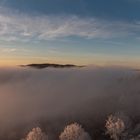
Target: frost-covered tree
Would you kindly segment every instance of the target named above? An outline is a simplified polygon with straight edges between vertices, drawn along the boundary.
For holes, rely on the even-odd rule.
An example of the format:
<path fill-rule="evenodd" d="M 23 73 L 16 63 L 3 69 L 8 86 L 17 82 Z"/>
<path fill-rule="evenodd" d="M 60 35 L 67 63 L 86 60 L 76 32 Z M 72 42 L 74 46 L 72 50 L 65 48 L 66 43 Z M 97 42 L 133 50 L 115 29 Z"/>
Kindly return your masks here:
<path fill-rule="evenodd" d="M 88 133 L 84 131 L 85 130 L 81 127 L 82 126 L 76 123 L 72 123 L 74 124 L 71 124 L 65 127 L 64 131 L 60 134 L 59 139 L 62 140 L 91 140 L 91 139 Z"/>
<path fill-rule="evenodd" d="M 35 127 L 37 128 L 34 128 L 30 131 L 25 139 L 26 140 L 48 140 L 48 138 L 46 134 L 42 132 L 42 131 L 39 127 Z"/>
<path fill-rule="evenodd" d="M 107 130 L 106 129 L 106 134 L 109 134 L 111 138 L 115 140 L 119 140 L 120 137 L 125 128 L 125 124 L 124 124 L 123 120 L 115 116 L 111 115 L 107 118 L 109 119 L 106 121 L 106 125 L 105 126 Z"/>

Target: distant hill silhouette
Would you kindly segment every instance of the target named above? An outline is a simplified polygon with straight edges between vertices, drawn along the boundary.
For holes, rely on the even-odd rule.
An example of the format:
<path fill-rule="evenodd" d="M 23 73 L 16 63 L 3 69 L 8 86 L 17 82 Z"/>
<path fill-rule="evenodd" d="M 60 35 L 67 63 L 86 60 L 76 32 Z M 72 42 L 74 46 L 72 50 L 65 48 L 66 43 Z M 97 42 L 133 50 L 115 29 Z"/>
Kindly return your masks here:
<path fill-rule="evenodd" d="M 33 64 L 23 65 L 20 66 L 24 67 L 31 67 L 39 69 L 47 68 L 51 67 L 52 68 L 67 68 L 80 67 L 85 67 L 83 66 L 79 66 L 71 64 L 56 64 L 48 63 L 45 63 L 41 64 Z"/>

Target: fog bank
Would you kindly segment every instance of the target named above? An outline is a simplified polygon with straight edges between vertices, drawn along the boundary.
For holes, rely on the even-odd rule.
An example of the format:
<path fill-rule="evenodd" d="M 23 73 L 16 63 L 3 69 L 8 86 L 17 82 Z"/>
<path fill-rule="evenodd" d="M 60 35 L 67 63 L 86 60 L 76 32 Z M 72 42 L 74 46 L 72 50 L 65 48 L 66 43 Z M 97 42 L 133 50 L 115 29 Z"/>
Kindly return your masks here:
<path fill-rule="evenodd" d="M 26 135 L 29 130 L 34 127 L 39 126 L 50 135 L 50 139 L 56 139 L 60 136 L 57 135 L 63 130 L 65 125 L 73 122 L 77 122 L 83 125 L 86 131 L 88 131 L 93 139 L 97 138 L 100 139 L 104 137 L 105 140 L 109 138 L 98 133 L 102 132 L 105 128 L 104 125 L 107 118 L 110 114 L 123 114 L 125 119 L 126 125 L 131 132 L 135 135 L 140 134 L 140 129 L 137 129 L 137 133 L 133 131 L 140 122 L 140 75 L 139 71 L 135 71 L 127 68 L 112 67 L 108 67 L 104 68 L 103 67 L 97 68 L 89 68 L 84 68 L 58 69 L 52 68 L 39 70 L 27 68 L 0 69 L 0 139 L 9 140 L 18 140 Z"/>

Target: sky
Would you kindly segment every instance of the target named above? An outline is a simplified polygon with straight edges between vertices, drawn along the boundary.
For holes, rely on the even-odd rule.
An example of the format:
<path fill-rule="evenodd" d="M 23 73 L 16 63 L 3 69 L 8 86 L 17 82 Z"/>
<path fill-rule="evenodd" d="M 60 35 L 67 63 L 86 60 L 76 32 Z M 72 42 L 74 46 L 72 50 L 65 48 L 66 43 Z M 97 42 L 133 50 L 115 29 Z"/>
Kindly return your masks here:
<path fill-rule="evenodd" d="M 19 65 L 33 63 L 58 63 L 63 64 L 67 63 L 81 65 L 116 65 L 136 67 L 140 67 L 140 0 L 0 0 L 0 66 L 6 66 Z"/>

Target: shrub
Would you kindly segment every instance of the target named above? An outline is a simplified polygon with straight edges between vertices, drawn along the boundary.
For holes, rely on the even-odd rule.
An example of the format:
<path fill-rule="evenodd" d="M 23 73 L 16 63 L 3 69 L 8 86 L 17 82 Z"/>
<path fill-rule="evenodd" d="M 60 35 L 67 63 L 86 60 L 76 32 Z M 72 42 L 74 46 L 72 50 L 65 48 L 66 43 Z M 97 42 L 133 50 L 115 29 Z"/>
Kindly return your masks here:
<path fill-rule="evenodd" d="M 28 133 L 28 134 L 25 140 L 48 140 L 48 138 L 45 133 L 43 133 L 41 129 L 38 127 L 34 128 Z"/>
<path fill-rule="evenodd" d="M 71 124 L 65 127 L 64 131 L 60 134 L 59 138 L 61 139 L 59 140 L 91 140 L 91 139 L 88 133 L 84 131 L 85 130 L 81 127 L 82 126 L 76 123 L 72 123 L 74 124 Z"/>
<path fill-rule="evenodd" d="M 125 128 L 125 126 L 123 120 L 122 120 L 119 118 L 115 116 L 111 115 L 107 118 L 109 119 L 106 121 L 106 126 L 105 124 L 106 130 L 107 128 L 106 134 L 109 134 L 111 138 L 115 140 L 119 140 L 120 137 Z"/>

